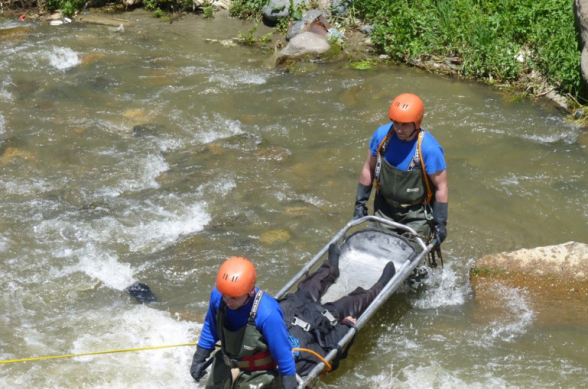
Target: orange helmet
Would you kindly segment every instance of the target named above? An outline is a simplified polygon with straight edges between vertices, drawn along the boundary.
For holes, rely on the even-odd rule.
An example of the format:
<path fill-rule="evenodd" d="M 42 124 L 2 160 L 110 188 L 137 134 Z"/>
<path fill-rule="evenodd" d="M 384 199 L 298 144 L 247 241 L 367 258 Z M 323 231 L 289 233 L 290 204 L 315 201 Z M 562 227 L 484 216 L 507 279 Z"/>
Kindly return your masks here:
<path fill-rule="evenodd" d="M 216 281 L 216 288 L 221 294 L 233 297 L 238 297 L 246 295 L 255 288 L 256 278 L 256 271 L 252 263 L 247 259 L 240 257 L 232 257 L 225 261 L 221 266 L 218 273 Z"/>
<path fill-rule="evenodd" d="M 389 112 L 389 117 L 391 120 L 403 123 L 415 123 L 416 128 L 419 130 L 424 112 L 424 105 L 421 99 L 416 95 L 409 93 L 405 93 L 397 96 L 390 105 Z"/>

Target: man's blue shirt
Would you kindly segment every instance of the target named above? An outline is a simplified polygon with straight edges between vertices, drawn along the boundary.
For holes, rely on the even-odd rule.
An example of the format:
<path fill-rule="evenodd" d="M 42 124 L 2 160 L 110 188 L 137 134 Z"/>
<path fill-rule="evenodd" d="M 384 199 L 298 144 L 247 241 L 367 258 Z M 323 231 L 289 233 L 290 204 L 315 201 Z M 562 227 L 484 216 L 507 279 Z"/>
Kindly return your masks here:
<path fill-rule="evenodd" d="M 394 132 L 385 155 L 383 158 L 393 166 L 401 170 L 406 170 L 415 154 L 418 137 L 408 142 L 400 141 Z M 446 169 L 446 164 L 442 147 L 432 135 L 427 130 L 421 144 L 422 154 L 421 158 L 425 165 L 427 174 L 432 174 Z M 382 141 L 390 129 L 391 124 L 387 124 L 378 128 L 372 136 L 369 147 L 373 157 L 377 156 L 377 150 Z"/>

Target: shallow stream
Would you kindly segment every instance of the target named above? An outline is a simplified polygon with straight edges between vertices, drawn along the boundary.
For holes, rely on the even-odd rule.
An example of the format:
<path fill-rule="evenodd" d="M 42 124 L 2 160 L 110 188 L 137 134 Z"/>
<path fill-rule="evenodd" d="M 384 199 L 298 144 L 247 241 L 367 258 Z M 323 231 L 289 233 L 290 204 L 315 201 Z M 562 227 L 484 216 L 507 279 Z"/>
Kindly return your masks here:
<path fill-rule="evenodd" d="M 351 219 L 357 181 L 373 131 L 386 121 L 387 107 L 395 95 L 407 91 L 422 95 L 426 109 L 423 125 L 443 144 L 448 165 L 450 196 L 448 241 L 444 244 L 445 268 L 432 274 L 426 292 L 400 291 L 364 329 L 340 369 L 322 380 L 320 388 L 588 388 L 588 329 L 537 321 L 525 290 L 500 290 L 509 302 L 500 321 L 480 317 L 467 274 L 474 261 L 487 254 L 574 241 L 588 242 L 588 154 L 576 143 L 580 130 L 548 102 L 513 102 L 494 88 L 399 67 L 367 71 L 354 70 L 347 64 L 309 64 L 294 73 L 277 72 L 271 65 L 270 54 L 240 46 L 229 46 L 206 39 L 228 40 L 253 27 L 219 14 L 213 21 L 191 15 L 170 24 L 137 11 L 116 16 L 132 22 L 124 28 L 75 23 L 58 26 L 0 21 L 0 29 L 13 31 L 0 39 L 0 348 L 0 360 L 190 343 L 197 341 L 218 265 L 232 255 L 246 256 L 257 264 L 260 286 L 274 294 Z M 0 368 L 0 388 L 197 388 L 188 372 L 194 347 L 173 348 L 6 364 Z M 139 305 L 123 290 L 137 280 L 149 285 L 160 301 L 150 306 Z M 260 26 L 258 36 L 269 32 Z"/>

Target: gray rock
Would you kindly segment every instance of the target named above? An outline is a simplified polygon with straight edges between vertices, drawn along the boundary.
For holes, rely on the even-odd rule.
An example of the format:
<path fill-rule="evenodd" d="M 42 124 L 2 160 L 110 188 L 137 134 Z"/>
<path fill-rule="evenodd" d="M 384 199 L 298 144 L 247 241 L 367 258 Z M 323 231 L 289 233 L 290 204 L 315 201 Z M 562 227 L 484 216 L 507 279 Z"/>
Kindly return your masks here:
<path fill-rule="evenodd" d="M 574 0 L 574 7 L 575 20 L 576 26 L 580 34 L 582 51 L 581 56 L 581 71 L 585 86 L 588 86 L 588 46 L 587 48 L 588 40 L 588 0 Z"/>
<path fill-rule="evenodd" d="M 165 130 L 164 126 L 156 124 L 140 124 L 142 125 L 137 125 L 133 127 L 133 131 L 132 135 L 135 137 L 156 136 Z"/>
<path fill-rule="evenodd" d="M 290 0 L 271 0 L 267 5 L 262 8 L 262 14 L 265 19 L 271 23 L 276 23 L 279 18 L 288 17 L 290 16 Z M 293 0 L 293 7 L 295 8 L 302 5 L 306 5 L 306 0 Z"/>
<path fill-rule="evenodd" d="M 367 35 L 371 35 L 374 29 L 374 26 L 372 25 L 362 25 L 359 29 L 360 32 Z"/>
<path fill-rule="evenodd" d="M 332 0 L 331 6 L 333 15 L 338 16 L 344 17 L 348 14 L 350 9 L 352 8 L 354 0 Z"/>
<path fill-rule="evenodd" d="M 294 36 L 301 34 L 302 32 L 309 31 L 311 24 L 319 19 L 321 25 L 324 23 L 329 23 L 325 20 L 328 16 L 326 12 L 319 10 L 311 10 L 304 13 L 301 20 L 296 22 L 292 23 L 286 35 L 286 39 L 287 41 L 291 40 Z M 329 28 L 324 25 L 325 31 Z M 322 15 L 324 18 L 320 19 Z M 310 32 L 316 32 L 315 30 Z"/>
<path fill-rule="evenodd" d="M 300 20 L 302 21 L 298 21 L 291 24 L 287 32 L 285 37 L 287 41 L 289 41 L 294 37 L 305 31 L 306 31 L 307 25 L 304 21 Z"/>
<path fill-rule="evenodd" d="M 330 49 L 330 45 L 325 37 L 311 32 L 303 32 L 292 39 L 289 43 L 278 55 L 275 62 L 279 65 L 291 59 L 295 59 L 309 55 L 314 56 L 318 56 L 325 53 Z"/>

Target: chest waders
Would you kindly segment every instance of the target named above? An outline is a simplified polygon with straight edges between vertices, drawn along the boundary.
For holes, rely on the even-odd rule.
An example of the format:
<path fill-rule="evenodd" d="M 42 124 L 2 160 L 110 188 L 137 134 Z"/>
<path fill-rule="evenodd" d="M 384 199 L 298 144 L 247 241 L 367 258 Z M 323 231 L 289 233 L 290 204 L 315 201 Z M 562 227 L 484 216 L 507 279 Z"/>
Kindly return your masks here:
<path fill-rule="evenodd" d="M 397 168 L 391 165 L 384 157 L 394 131 L 392 127 L 378 148 L 375 176 L 377 190 L 374 202 L 374 214 L 380 217 L 387 218 L 414 229 L 418 234 L 424 236 L 427 241 L 432 237 L 432 216 L 430 202 L 433 196 L 430 180 L 426 173 L 424 162 L 421 157 L 421 144 L 425 134 L 425 130 L 420 130 L 418 135 L 416 151 L 406 171 Z M 388 226 L 377 224 L 380 229 L 393 229 Z"/>
<path fill-rule="evenodd" d="M 255 326 L 255 320 L 260 302 L 264 292 L 260 290 L 256 294 L 247 325 L 236 331 L 229 331 L 226 321 L 226 304 L 221 299 L 221 305 L 217 314 L 217 330 L 221 344 L 221 352 L 216 354 L 212 368 L 212 372 L 205 389 L 277 389 L 282 387 L 279 373 L 276 369 L 276 364 L 271 355 L 262 334 Z"/>

